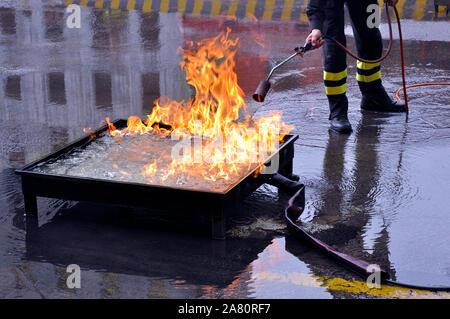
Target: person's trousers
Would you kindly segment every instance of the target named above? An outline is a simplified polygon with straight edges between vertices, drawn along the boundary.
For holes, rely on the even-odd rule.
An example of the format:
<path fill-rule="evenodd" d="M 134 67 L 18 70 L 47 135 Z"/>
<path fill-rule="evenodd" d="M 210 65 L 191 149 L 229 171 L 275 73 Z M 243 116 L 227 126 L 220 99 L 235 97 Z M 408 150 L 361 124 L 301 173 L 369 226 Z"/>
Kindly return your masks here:
<path fill-rule="evenodd" d="M 353 31 L 358 56 L 364 59 L 371 60 L 377 59 L 381 57 L 383 48 L 381 35 L 379 29 L 375 27 L 371 28 L 368 23 L 368 18 L 375 12 L 367 9 L 369 5 L 378 4 L 378 0 L 335 0 L 327 2 L 325 10 L 325 18 L 323 30 L 325 41 L 323 48 L 324 66 L 324 84 L 326 94 L 330 103 L 330 119 L 338 116 L 347 114 L 348 104 L 346 96 L 347 82 L 347 54 L 331 39 L 334 39 L 346 46 L 346 39 L 344 31 L 344 4 L 347 7 Z M 381 80 L 380 63 L 365 63 L 357 61 L 357 80 L 360 87 L 361 91 L 372 86 L 381 84 Z M 373 22 L 371 18 L 369 22 Z"/>

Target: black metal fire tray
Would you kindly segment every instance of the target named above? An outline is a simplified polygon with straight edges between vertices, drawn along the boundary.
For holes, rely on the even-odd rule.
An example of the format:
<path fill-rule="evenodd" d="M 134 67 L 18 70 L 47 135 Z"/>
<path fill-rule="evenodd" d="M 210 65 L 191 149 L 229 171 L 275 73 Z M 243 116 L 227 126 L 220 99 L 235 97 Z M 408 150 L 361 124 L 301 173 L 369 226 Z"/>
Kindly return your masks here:
<path fill-rule="evenodd" d="M 140 207 L 164 211 L 170 214 L 186 214 L 206 216 L 211 216 L 213 238 L 224 238 L 224 219 L 230 210 L 264 183 L 268 182 L 267 178 L 255 178 L 255 172 L 259 167 L 258 165 L 244 174 L 224 191 L 213 191 L 166 186 L 84 177 L 50 174 L 40 172 L 35 170 L 37 166 L 85 147 L 107 132 L 109 126 L 105 125 L 99 129 L 61 148 L 42 158 L 31 163 L 15 171 L 21 176 L 26 215 L 38 216 L 37 205 L 37 196 L 79 201 L 87 201 L 114 204 L 129 207 Z M 294 152 L 294 141 L 299 137 L 295 135 L 286 135 L 279 148 L 277 153 L 273 154 L 265 161 L 266 165 L 278 155 L 279 162 L 277 175 L 291 177 Z M 121 119 L 113 122 L 114 126 L 119 129 L 126 127 L 127 120 Z"/>

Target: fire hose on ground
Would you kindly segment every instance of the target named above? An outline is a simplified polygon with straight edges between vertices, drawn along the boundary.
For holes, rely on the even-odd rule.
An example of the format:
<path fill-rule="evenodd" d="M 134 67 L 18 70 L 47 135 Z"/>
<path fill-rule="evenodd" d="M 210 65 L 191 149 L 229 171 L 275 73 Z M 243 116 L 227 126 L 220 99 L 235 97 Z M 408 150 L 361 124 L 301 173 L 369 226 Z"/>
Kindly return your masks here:
<path fill-rule="evenodd" d="M 282 185 L 282 188 L 289 192 L 295 191 L 295 194 L 289 199 L 288 204 L 285 210 L 284 215 L 289 231 L 294 234 L 300 239 L 309 243 L 340 263 L 350 270 L 365 278 L 373 274 L 378 271 L 380 280 L 384 283 L 407 288 L 428 290 L 431 291 L 450 291 L 450 287 L 436 286 L 424 286 L 398 282 L 390 279 L 391 277 L 388 272 L 380 267 L 380 269 L 376 270 L 372 268 L 370 263 L 366 261 L 346 254 L 338 251 L 329 245 L 316 238 L 301 227 L 296 222 L 305 209 L 305 189 L 304 185 L 297 182 L 295 186 L 291 183 L 286 185 Z"/>

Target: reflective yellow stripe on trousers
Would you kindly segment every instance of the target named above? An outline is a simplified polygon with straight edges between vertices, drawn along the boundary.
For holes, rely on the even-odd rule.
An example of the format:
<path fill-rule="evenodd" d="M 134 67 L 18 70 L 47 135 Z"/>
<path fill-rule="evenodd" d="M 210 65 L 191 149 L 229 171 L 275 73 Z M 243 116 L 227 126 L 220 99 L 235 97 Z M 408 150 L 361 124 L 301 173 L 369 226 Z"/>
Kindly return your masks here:
<path fill-rule="evenodd" d="M 357 62 L 357 72 L 356 77 L 357 81 L 361 82 L 368 83 L 381 79 L 380 63 L 366 63 L 358 61 Z"/>
<path fill-rule="evenodd" d="M 347 83 L 346 84 L 347 73 L 347 69 L 343 70 L 345 71 L 338 72 L 336 73 L 324 71 L 323 78 L 325 86 L 325 90 L 327 95 L 335 95 L 342 94 L 346 93 Z"/>

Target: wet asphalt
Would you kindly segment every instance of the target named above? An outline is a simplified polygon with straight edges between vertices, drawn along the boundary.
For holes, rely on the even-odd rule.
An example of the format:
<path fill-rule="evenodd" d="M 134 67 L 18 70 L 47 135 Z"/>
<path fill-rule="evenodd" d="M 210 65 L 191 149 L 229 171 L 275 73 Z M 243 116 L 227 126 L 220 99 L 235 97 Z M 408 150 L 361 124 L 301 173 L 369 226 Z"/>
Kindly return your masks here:
<path fill-rule="evenodd" d="M 0 1 L 0 298 L 331 298 L 450 297 L 446 294 L 385 287 L 378 291 L 367 289 L 363 279 L 287 233 L 282 217 L 288 196 L 265 184 L 243 202 L 236 216 L 228 220 L 226 241 L 211 241 L 209 222 L 200 218 L 170 218 L 168 214 L 104 205 L 39 198 L 39 221 L 25 217 L 20 179 L 14 170 L 84 135 L 83 128 L 96 128 L 105 117 L 116 118 L 148 114 L 156 98 L 163 95 L 180 101 L 191 95 L 179 65 L 178 48 L 187 42 L 214 36 L 228 26 L 240 40 L 236 71 L 250 111 L 260 115 L 275 110 L 282 111 L 285 122 L 295 125 L 295 131 L 300 137 L 295 146 L 294 171 L 306 186 L 306 207 L 300 222 L 320 239 L 339 250 L 387 269 L 395 280 L 414 284 L 450 286 L 450 198 L 450 101 L 448 87 L 442 86 L 409 89 L 410 114 L 381 114 L 359 111 L 360 93 L 355 79 L 356 63 L 349 57 L 348 97 L 350 102 L 349 117 L 355 131 L 350 135 L 336 135 L 328 130 L 328 107 L 322 84 L 322 57 L 319 51 L 312 52 L 287 64 L 273 76 L 273 89 L 263 104 L 258 105 L 250 99 L 254 89 L 273 64 L 289 55 L 307 36 L 308 26 L 302 17 L 302 1 L 291 9 L 301 18 L 283 21 L 283 4 L 275 3 L 273 19 L 266 19 L 264 7 L 256 7 L 254 16 L 242 14 L 242 3 L 233 17 L 204 13 L 214 5 L 205 0 L 202 15 L 165 10 L 144 10 L 146 1 L 138 1 L 129 9 L 125 1 L 111 10 L 107 0 L 97 9 L 95 0 L 81 8 L 81 29 L 67 29 L 64 1 Z M 449 23 L 441 7 L 438 17 L 433 17 L 433 4 L 428 0 L 424 8 L 402 3 L 403 29 L 405 39 L 407 84 L 426 82 L 450 82 Z M 401 86 L 399 42 L 395 40 L 391 55 L 382 65 L 383 84 L 391 95 Z M 66 266 L 77 263 L 81 268 L 81 289 L 68 289 Z M 350 31 L 348 35 L 349 47 L 354 50 Z M 381 25 L 383 35 L 387 35 L 386 24 Z"/>

